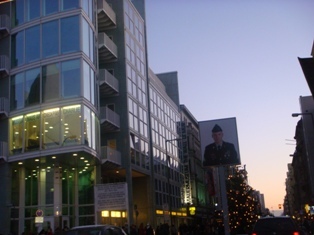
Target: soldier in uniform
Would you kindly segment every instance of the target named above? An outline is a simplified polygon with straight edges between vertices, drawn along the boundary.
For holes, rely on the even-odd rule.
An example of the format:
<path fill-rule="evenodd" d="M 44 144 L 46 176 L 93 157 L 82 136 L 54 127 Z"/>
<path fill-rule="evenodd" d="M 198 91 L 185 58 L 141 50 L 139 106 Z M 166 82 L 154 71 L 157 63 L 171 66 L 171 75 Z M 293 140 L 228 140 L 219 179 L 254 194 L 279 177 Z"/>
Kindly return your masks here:
<path fill-rule="evenodd" d="M 230 143 L 223 141 L 223 132 L 220 126 L 216 124 L 213 128 L 212 131 L 212 137 L 214 141 L 215 142 L 210 144 L 205 147 L 204 156 L 204 160 L 203 165 L 206 166 L 230 165 L 234 165 L 239 164 L 238 156 L 234 146 L 232 143 Z"/>

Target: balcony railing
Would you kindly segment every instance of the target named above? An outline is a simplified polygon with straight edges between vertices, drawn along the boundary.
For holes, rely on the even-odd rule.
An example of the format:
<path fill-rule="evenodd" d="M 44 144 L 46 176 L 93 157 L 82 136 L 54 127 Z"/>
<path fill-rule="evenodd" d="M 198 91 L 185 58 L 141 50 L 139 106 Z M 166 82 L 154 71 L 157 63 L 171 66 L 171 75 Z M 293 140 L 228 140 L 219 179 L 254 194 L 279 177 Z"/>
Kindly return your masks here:
<path fill-rule="evenodd" d="M 99 57 L 100 63 L 103 63 L 115 60 L 118 58 L 118 52 L 116 44 L 104 33 L 99 33 L 98 36 L 98 41 Z"/>
<path fill-rule="evenodd" d="M 8 98 L 2 97 L 0 97 L 0 120 L 2 117 L 6 117 L 6 118 L 8 117 L 9 109 L 9 102 Z"/>
<path fill-rule="evenodd" d="M 101 123 L 105 131 L 114 131 L 120 129 L 120 116 L 112 110 L 107 107 L 101 107 L 100 110 L 100 115 Z"/>
<path fill-rule="evenodd" d="M 4 142 L 0 141 L 0 160 L 2 160 L 7 161 L 8 151 L 8 146 L 7 142 Z"/>
<path fill-rule="evenodd" d="M 102 96 L 102 95 L 106 96 L 117 95 L 119 92 L 119 83 L 117 79 L 109 72 L 105 69 L 100 69 L 102 70 L 99 70 L 100 91 L 100 95 Z"/>
<path fill-rule="evenodd" d="M 117 166 L 121 166 L 121 153 L 118 151 L 107 146 L 102 146 L 101 149 L 101 160 L 102 164 L 108 162 L 116 164 Z"/>
<path fill-rule="evenodd" d="M 9 57 L 5 55 L 0 55 L 0 75 L 9 75 L 10 65 Z"/>
<path fill-rule="evenodd" d="M 115 13 L 110 6 L 105 0 L 98 0 L 97 7 L 98 5 L 98 28 L 99 32 L 103 32 L 104 30 L 109 29 L 116 26 L 116 15 Z"/>

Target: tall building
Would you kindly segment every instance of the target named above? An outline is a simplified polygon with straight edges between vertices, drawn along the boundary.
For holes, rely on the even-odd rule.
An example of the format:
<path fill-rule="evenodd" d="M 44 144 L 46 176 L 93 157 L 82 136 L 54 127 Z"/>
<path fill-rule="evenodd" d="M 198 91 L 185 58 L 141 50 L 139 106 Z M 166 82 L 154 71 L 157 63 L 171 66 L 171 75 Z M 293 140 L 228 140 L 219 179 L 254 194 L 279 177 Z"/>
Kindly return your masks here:
<path fill-rule="evenodd" d="M 206 200 L 200 196 L 201 187 L 201 175 L 195 176 L 200 169 L 198 154 L 195 155 L 192 166 L 196 168 L 191 176 L 194 185 L 188 193 L 182 164 L 182 139 L 180 135 L 180 112 L 177 73 L 155 74 L 148 67 L 145 22 L 145 0 L 88 0 L 16 0 L 0 3 L 0 172 L 1 177 L 0 212 L 1 225 L 0 230 L 2 234 L 36 232 L 48 227 L 55 229 L 95 223 L 109 223 L 118 225 L 148 223 L 157 224 L 165 222 L 178 224 L 187 220 L 186 201 L 187 196 L 192 203 Z M 127 188 L 122 194 L 127 196 L 126 207 L 97 211 L 95 205 L 95 186 L 109 184 L 116 185 L 124 182 Z"/>

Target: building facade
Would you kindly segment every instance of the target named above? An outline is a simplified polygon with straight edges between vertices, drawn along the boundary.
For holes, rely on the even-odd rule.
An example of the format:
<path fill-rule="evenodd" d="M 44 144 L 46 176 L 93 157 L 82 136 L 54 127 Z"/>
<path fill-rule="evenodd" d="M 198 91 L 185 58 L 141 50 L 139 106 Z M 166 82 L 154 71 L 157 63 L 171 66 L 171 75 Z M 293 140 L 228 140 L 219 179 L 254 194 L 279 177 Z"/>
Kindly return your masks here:
<path fill-rule="evenodd" d="M 1 234 L 35 232 L 51 227 L 53 231 L 74 226 L 98 223 L 109 223 L 118 225 L 148 223 L 155 225 L 163 222 L 178 224 L 188 221 L 187 204 L 205 205 L 206 197 L 204 193 L 197 135 L 197 127 L 193 118 L 184 124 L 193 134 L 193 145 L 189 142 L 189 156 L 193 153 L 188 175 L 183 164 L 183 146 L 188 140 L 181 137 L 181 121 L 177 73 L 171 73 L 155 75 L 149 68 L 147 61 L 145 10 L 144 0 L 89 0 L 54 0 L 17 0 L 0 4 L 0 173 L 3 192 L 0 196 L 0 217 L 2 225 L 0 229 Z M 95 185 L 126 183 L 127 206 L 123 208 L 95 211 Z"/>

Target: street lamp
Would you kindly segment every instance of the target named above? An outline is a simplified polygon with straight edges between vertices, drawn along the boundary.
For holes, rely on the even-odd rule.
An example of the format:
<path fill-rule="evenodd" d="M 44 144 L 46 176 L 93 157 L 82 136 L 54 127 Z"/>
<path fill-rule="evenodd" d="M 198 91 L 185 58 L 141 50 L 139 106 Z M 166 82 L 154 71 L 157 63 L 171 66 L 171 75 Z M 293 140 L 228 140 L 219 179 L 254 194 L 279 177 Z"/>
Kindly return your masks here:
<path fill-rule="evenodd" d="M 292 117 L 296 117 L 306 115 L 310 115 L 313 123 L 314 125 L 314 121 L 313 114 L 310 112 L 303 112 L 301 113 L 292 113 Z"/>
<path fill-rule="evenodd" d="M 177 141 L 179 140 L 183 140 L 180 138 L 176 138 L 174 139 L 166 139 L 165 142 L 165 146 L 167 162 L 168 169 L 167 174 L 168 193 L 169 210 L 169 214 L 170 226 L 172 225 L 172 215 L 171 217 L 172 209 L 172 204 L 170 188 L 171 188 L 170 181 L 170 169 L 171 171 L 170 162 L 170 156 L 168 154 L 168 148 L 167 146 L 169 142 Z"/>

